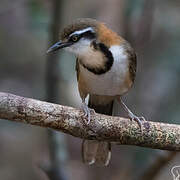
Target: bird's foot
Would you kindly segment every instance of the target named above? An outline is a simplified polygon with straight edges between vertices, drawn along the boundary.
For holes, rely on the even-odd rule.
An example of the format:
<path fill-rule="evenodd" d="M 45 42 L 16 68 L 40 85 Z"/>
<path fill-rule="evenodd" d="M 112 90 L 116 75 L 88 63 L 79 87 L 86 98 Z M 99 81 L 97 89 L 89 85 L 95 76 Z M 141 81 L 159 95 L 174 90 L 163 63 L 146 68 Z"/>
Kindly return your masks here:
<path fill-rule="evenodd" d="M 142 133 L 142 121 L 145 121 L 145 118 L 143 117 L 139 117 L 133 114 L 132 112 L 125 104 L 122 100 L 123 99 L 119 98 L 118 101 L 123 107 L 126 112 L 127 112 L 128 116 L 131 120 L 133 120 L 137 122 L 140 128 L 140 129 Z"/>
<path fill-rule="evenodd" d="M 128 115 L 129 117 L 132 121 L 136 121 L 137 122 L 139 126 L 141 131 L 142 131 L 142 122 L 146 120 L 145 119 L 144 117 L 139 117 L 135 115 L 130 111 L 129 113 L 128 111 Z"/>
<path fill-rule="evenodd" d="M 92 112 L 94 115 L 95 111 L 95 110 L 88 107 L 88 105 L 84 102 L 83 101 L 81 108 L 82 106 L 82 111 L 83 109 L 84 113 L 83 117 L 87 118 L 87 124 L 89 124 L 91 119 L 91 114 Z"/>

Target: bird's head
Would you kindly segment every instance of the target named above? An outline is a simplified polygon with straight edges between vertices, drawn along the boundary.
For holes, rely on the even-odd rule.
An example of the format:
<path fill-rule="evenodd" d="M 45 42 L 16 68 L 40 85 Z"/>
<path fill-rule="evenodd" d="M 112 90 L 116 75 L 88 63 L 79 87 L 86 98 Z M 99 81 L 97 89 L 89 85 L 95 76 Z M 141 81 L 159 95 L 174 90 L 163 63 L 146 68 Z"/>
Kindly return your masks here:
<path fill-rule="evenodd" d="M 104 25 L 104 24 L 93 19 L 86 18 L 82 18 L 77 20 L 73 23 L 69 25 L 64 28 L 60 35 L 59 41 L 49 48 L 47 52 L 48 53 L 56 51 L 60 49 L 64 49 L 75 54 L 75 55 L 80 56 L 86 54 L 91 47 L 93 41 L 96 41 L 104 44 L 108 47 L 112 46 L 111 45 L 119 43 L 119 38 L 117 34 L 113 32 Z"/>
<path fill-rule="evenodd" d="M 98 23 L 96 20 L 90 19 L 78 19 L 73 23 L 65 27 L 62 32 L 61 32 L 59 41 L 52 46 L 48 49 L 47 53 L 56 51 L 60 49 L 64 49 L 77 55 L 81 55 L 81 54 L 86 52 L 90 46 L 93 40 L 94 41 L 97 37 L 97 31 Z"/>

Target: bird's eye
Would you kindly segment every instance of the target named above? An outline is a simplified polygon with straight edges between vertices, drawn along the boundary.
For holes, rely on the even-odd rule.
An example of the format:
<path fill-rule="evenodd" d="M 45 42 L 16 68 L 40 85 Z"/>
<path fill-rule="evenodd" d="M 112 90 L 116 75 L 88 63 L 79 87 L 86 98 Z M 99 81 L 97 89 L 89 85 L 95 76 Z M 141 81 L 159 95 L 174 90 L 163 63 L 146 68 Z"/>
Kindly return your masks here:
<path fill-rule="evenodd" d="M 73 42 L 77 42 L 78 40 L 78 36 L 72 36 L 71 39 Z"/>

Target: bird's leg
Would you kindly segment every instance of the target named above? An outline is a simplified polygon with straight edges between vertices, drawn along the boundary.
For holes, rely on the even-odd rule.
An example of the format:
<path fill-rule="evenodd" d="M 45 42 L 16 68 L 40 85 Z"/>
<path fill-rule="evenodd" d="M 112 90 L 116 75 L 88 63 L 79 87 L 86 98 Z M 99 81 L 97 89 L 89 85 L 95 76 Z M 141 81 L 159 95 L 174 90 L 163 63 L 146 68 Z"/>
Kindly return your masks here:
<path fill-rule="evenodd" d="M 84 98 L 82 101 L 82 103 L 81 107 L 84 112 L 84 117 L 87 117 L 88 121 L 87 120 L 87 124 L 89 124 L 91 119 L 91 112 L 95 113 L 94 109 L 90 109 L 86 103 Z"/>
<path fill-rule="evenodd" d="M 124 109 L 127 113 L 129 118 L 132 120 L 136 121 L 138 124 L 141 130 L 142 130 L 142 121 L 145 121 L 145 118 L 143 117 L 139 117 L 134 114 L 133 113 L 126 105 L 119 96 L 118 101 L 121 105 L 122 105 Z"/>

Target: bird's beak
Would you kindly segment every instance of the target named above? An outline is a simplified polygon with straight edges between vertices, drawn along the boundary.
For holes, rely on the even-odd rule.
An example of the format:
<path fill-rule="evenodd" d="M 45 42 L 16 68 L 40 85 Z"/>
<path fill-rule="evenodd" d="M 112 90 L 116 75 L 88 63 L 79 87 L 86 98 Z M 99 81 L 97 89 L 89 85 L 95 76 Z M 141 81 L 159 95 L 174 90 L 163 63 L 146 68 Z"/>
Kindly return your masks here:
<path fill-rule="evenodd" d="M 72 45 L 72 42 L 64 42 L 60 41 L 56 43 L 48 49 L 46 53 L 48 53 L 53 52 L 58 50 L 69 46 Z"/>

